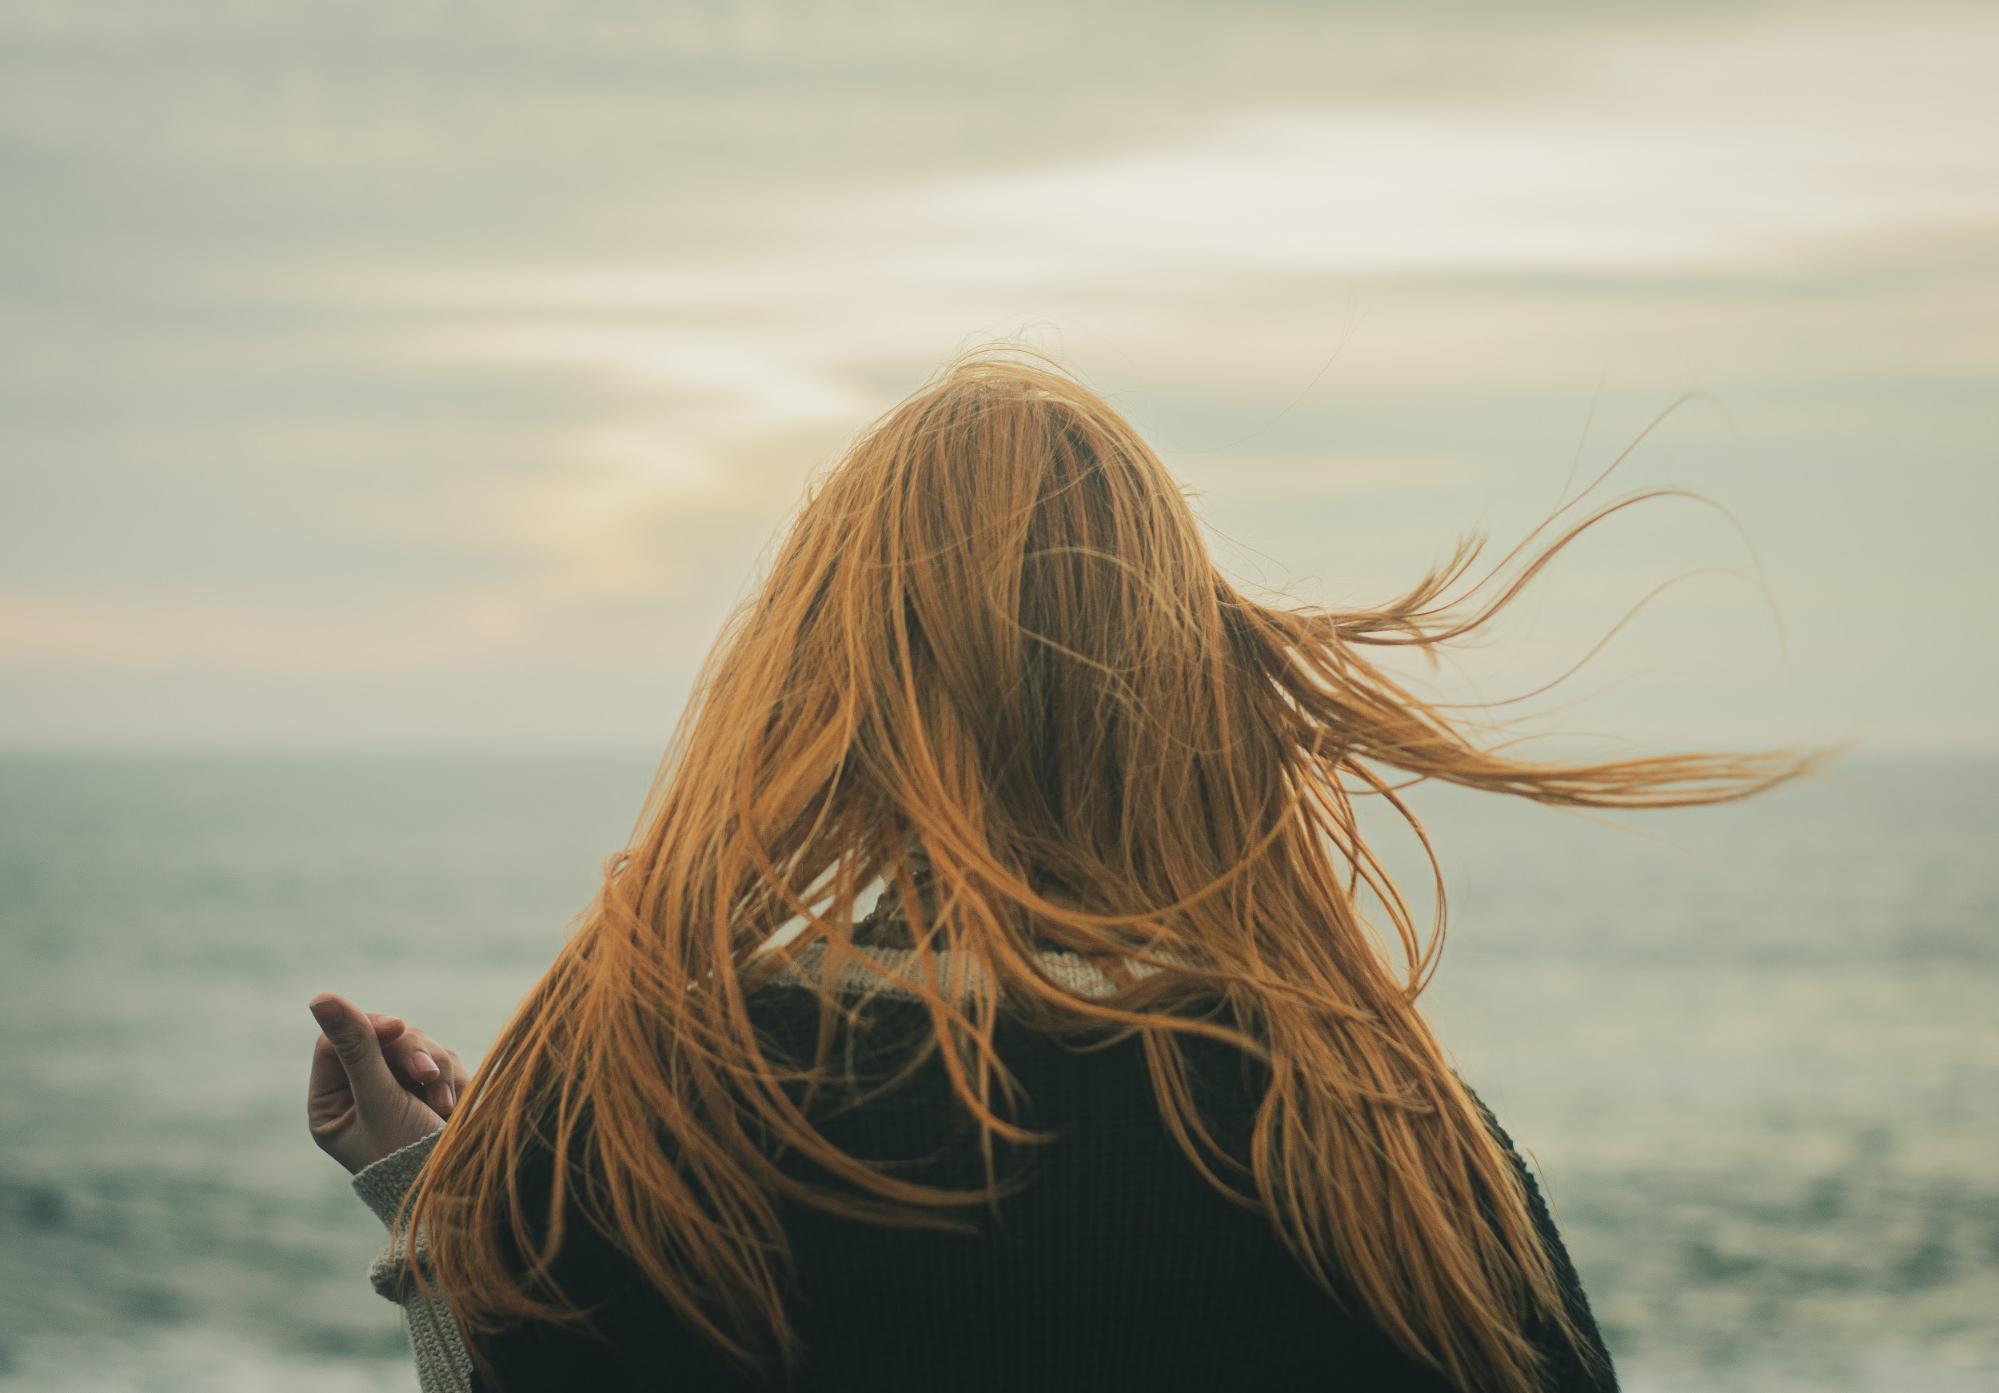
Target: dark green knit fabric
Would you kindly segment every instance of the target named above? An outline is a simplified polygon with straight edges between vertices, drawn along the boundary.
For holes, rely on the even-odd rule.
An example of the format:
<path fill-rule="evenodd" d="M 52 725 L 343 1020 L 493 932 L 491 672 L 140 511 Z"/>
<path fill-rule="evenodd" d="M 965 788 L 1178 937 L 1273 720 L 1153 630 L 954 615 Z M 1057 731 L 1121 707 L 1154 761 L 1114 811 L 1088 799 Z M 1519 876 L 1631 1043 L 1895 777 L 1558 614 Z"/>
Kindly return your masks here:
<path fill-rule="evenodd" d="M 1061 1134 L 1047 1147 L 997 1145 L 999 1173 L 1024 1173 L 1028 1183 L 993 1214 L 968 1210 L 980 1232 L 961 1235 L 867 1225 L 797 1205 L 786 1213 L 797 1278 L 789 1306 L 811 1356 L 794 1389 L 940 1393 L 1071 1390 L 1322 1389 L 1374 1393 L 1443 1393 L 1449 1386 L 1336 1303 L 1306 1276 L 1261 1213 L 1231 1204 L 1197 1174 L 1162 1123 L 1137 1041 L 1084 1053 L 1004 1020 L 997 1043 L 1031 1103 L 1016 1120 Z M 575 1295 L 600 1307 L 594 1336 L 526 1325 L 480 1343 L 497 1376 L 471 1382 L 486 1393 L 557 1389 L 686 1391 L 773 1387 L 737 1376 L 650 1289 L 615 1243 L 574 1223 L 557 1277 Z M 822 1118 L 823 1133 L 855 1155 L 907 1163 L 906 1173 L 940 1184 L 979 1185 L 985 1180 L 972 1125 L 957 1108 L 936 1060 L 900 1091 Z M 1197 1040 L 1189 1045 L 1204 1109 L 1227 1139 L 1245 1140 L 1257 1093 L 1256 1071 L 1233 1049 Z M 786 1053 L 809 1060 L 818 1014 L 812 992 L 778 982 L 752 998 L 757 1022 Z M 869 1003 L 869 1024 L 855 1041 L 862 1061 L 890 1061 L 929 1024 L 920 1003 L 886 995 Z M 1531 1174 L 1521 1164 L 1544 1239 L 1568 1288 L 1572 1311 L 1603 1353 L 1587 1303 Z M 1591 1375 L 1558 1350 L 1550 1390 L 1615 1390 L 1613 1374 Z M 523 1159 L 530 1208 L 548 1183 L 548 1156 Z"/>

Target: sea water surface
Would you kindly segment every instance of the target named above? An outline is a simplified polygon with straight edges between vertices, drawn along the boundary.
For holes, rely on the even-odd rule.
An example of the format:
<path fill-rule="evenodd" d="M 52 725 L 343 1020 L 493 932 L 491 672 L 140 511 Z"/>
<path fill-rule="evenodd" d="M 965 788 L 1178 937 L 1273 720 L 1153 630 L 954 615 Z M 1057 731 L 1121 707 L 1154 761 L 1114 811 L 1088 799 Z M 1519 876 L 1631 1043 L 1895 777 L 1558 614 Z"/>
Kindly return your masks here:
<path fill-rule="evenodd" d="M 1796 1389 L 1952 1392 L 1999 1389 L 1999 824 L 1999 760 L 1854 756 L 1823 778 L 1727 807 L 1594 820 L 1455 790 L 1415 793 L 1446 868 L 1451 934 L 1428 1011 L 1459 1066 L 1536 1164 L 1621 1371 L 1634 1393 Z M 396 1313 L 364 1281 L 381 1230 L 304 1132 L 301 1094 L 314 1029 L 304 1003 L 324 988 L 414 1020 L 473 1058 L 547 961 L 637 813 L 657 752 L 577 755 L 11 754 L 0 765 L 0 1390 L 321 1393 L 415 1387 Z M 1433 902 L 1415 844 L 1377 811 L 1370 825 L 1425 922 Z"/>

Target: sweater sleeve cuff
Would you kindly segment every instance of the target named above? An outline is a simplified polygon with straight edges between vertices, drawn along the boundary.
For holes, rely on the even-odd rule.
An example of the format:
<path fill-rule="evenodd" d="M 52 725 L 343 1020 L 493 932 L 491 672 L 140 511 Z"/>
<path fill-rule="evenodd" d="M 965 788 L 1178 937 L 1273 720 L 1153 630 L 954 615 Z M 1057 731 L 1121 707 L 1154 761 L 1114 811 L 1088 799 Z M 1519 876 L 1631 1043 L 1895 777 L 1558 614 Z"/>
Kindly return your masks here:
<path fill-rule="evenodd" d="M 352 1177 L 351 1184 L 354 1191 L 385 1226 L 391 1226 L 402 1200 L 414 1183 L 423 1164 L 432 1150 L 442 1129 L 441 1128 L 369 1164 Z"/>

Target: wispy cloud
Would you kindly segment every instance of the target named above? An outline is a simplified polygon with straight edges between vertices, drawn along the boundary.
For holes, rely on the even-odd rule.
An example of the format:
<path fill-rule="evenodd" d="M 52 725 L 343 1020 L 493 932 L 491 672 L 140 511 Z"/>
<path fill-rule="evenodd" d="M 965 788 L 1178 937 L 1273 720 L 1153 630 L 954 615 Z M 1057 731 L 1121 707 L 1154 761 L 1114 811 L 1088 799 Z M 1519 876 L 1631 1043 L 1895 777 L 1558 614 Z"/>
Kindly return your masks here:
<path fill-rule="evenodd" d="M 401 17 L 365 52 L 323 24 L 213 5 L 189 13 L 213 47 L 161 50 L 144 7 L 13 17 L 0 151 L 33 213 L 0 232 L 20 273 L 0 287 L 20 332 L 1 340 L 0 458 L 8 493 L 0 662 L 46 674 L 208 670 L 244 693 L 254 672 L 448 673 L 453 663 L 588 664 L 593 642 L 651 623 L 641 658 L 656 674 L 691 667 L 742 572 L 807 476 L 951 351 L 985 335 L 1023 333 L 1066 356 L 1129 411 L 1212 512 L 1317 561 L 1330 527 L 1356 575 L 1422 562 L 1487 503 L 1544 505 L 1568 463 L 1593 384 L 1609 382 L 1597 439 L 1620 443 L 1683 387 L 1732 399 L 1765 466 L 1734 481 L 1815 519 L 1792 562 L 1856 614 L 1909 612 L 1903 576 L 1969 540 L 1884 527 L 1884 495 L 1869 473 L 1884 452 L 1954 476 L 1945 533 L 1971 526 L 1980 380 L 1999 370 L 1999 150 L 1984 56 L 1999 46 L 1999 14 L 1963 6 L 1692 9 L 1666 20 L 1465 10 L 1447 30 L 1396 12 L 1181 8 L 1141 33 L 1075 6 L 995 9 L 992 45 L 969 52 L 961 16 L 864 38 L 808 15 L 701 32 L 638 19 L 541 31 L 515 6 L 472 35 Z M 1860 533 L 1877 549 L 1872 580 L 1848 564 Z M 54 710 L 0 709 L 0 720 L 31 730 Z M 604 670 L 635 658 L 606 640 Z"/>

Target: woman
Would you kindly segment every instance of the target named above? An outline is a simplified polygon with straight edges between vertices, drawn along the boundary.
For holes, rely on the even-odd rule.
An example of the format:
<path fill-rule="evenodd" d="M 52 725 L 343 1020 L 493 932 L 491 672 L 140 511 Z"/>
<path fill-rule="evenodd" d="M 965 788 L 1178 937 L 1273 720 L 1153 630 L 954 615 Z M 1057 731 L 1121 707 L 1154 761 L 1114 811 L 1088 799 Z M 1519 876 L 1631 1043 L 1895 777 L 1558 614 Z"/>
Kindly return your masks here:
<path fill-rule="evenodd" d="M 1443 940 L 1442 902 L 1427 946 L 1356 826 L 1354 795 L 1378 796 L 1422 833 L 1383 770 L 1570 805 L 1649 808 L 1737 799 L 1810 770 L 1824 755 L 1677 756 L 1533 763 L 1396 682 L 1364 654 L 1382 644 L 1434 649 L 1479 627 L 1576 533 L 1636 498 L 1604 506 L 1543 546 L 1494 597 L 1443 599 L 1480 551 L 1474 538 L 1400 600 L 1369 611 L 1271 607 L 1244 599 L 1214 570 L 1181 489 L 1105 400 L 1032 354 L 970 353 L 875 424 L 811 493 L 759 594 L 733 617 L 684 716 L 630 846 L 608 860 L 601 891 L 473 1077 L 430 1037 L 329 995 L 318 999 L 312 1128 L 393 1233 L 374 1278 L 406 1307 L 425 1389 L 1350 1388 L 1360 1390 L 1613 1390 L 1611 1364 L 1546 1205 L 1504 1131 L 1452 1069 L 1416 1006 Z M 1356 903 L 1363 881 L 1384 905 L 1407 962 L 1397 973 Z M 859 924 L 853 910 L 875 881 L 886 888 Z"/>

